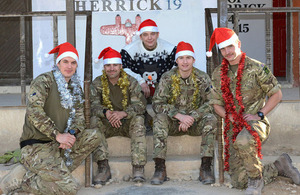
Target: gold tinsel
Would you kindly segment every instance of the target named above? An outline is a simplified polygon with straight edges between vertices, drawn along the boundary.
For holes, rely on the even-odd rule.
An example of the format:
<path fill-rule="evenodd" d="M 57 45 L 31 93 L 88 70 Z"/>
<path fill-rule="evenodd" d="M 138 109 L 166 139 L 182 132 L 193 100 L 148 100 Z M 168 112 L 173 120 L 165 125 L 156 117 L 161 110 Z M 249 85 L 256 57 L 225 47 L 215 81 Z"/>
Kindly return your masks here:
<path fill-rule="evenodd" d="M 175 102 L 175 101 L 178 97 L 180 93 L 180 84 L 179 86 L 180 80 L 181 75 L 180 77 L 179 71 L 176 72 L 178 73 L 171 76 L 172 82 L 171 89 L 172 87 L 172 95 L 171 99 L 169 99 L 168 103 L 171 104 Z M 199 93 L 199 87 L 197 82 L 196 81 L 196 77 L 194 73 L 194 67 L 191 74 L 191 75 L 195 90 L 193 94 L 193 99 L 192 104 L 194 109 L 197 108 L 197 103 L 196 105 L 197 99 L 197 97 Z"/>
<path fill-rule="evenodd" d="M 120 77 L 118 80 L 117 85 L 119 85 L 122 90 L 123 98 L 124 98 L 122 101 L 123 110 L 126 110 L 128 101 L 128 95 L 127 93 L 130 82 L 129 83 L 128 77 L 124 70 L 122 68 L 120 72 Z M 103 75 L 101 76 L 102 88 L 102 97 L 104 106 L 106 106 L 109 110 L 113 110 L 113 107 L 111 102 L 109 96 L 110 91 L 108 85 L 108 81 L 107 76 L 104 70 L 103 71 Z"/>

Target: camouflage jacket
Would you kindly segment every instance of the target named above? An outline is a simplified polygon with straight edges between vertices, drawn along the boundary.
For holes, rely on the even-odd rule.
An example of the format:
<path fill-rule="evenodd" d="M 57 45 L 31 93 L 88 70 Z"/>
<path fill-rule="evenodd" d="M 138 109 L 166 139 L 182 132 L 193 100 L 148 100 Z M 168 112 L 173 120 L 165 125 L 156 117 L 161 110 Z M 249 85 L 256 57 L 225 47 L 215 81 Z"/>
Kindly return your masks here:
<path fill-rule="evenodd" d="M 126 110 L 124 110 L 128 115 L 125 119 L 130 119 L 134 116 L 143 114 L 145 111 L 145 100 L 143 101 L 144 96 L 141 92 L 141 88 L 136 79 L 127 74 L 129 82 L 130 82 L 128 92 L 128 103 Z M 94 79 L 94 80 L 91 85 L 90 89 L 91 95 L 90 93 L 91 109 L 91 116 L 96 116 L 100 118 L 105 118 L 104 113 L 103 115 L 103 110 L 108 108 L 103 105 L 102 92 L 103 94 L 103 88 L 101 79 L 102 75 Z M 113 107 L 114 106 L 114 102 L 112 102 Z"/>
<path fill-rule="evenodd" d="M 259 61 L 252 59 L 246 56 L 244 69 L 241 84 L 241 92 L 243 99 L 243 103 L 245 107 L 245 114 L 256 114 L 264 105 L 266 96 L 270 97 L 274 94 L 279 91 L 280 87 L 278 82 L 267 66 Z M 212 77 L 212 84 L 213 88 L 212 90 L 210 104 L 216 104 L 224 107 L 224 101 L 222 97 L 221 84 L 221 65 L 214 70 Z M 229 68 L 228 72 L 228 76 L 230 79 L 230 90 L 235 98 L 236 92 L 237 72 L 233 73 Z M 235 105 L 238 111 L 240 108 L 238 102 L 234 98 Z"/>
<path fill-rule="evenodd" d="M 172 79 L 172 75 L 176 75 L 179 67 L 177 67 L 165 73 L 162 77 L 156 90 L 153 98 L 152 103 L 153 108 L 156 113 L 166 113 L 171 119 L 176 120 L 172 117 L 179 113 L 192 116 L 197 121 L 201 119 L 205 113 L 210 112 L 211 114 L 212 109 L 208 103 L 208 96 L 210 93 L 211 82 L 209 76 L 205 73 L 194 67 L 194 72 L 196 79 L 197 84 L 198 82 L 199 93 L 196 99 L 196 108 L 194 108 L 192 103 L 193 101 L 193 94 L 196 89 L 193 82 L 191 76 L 186 79 L 180 78 L 179 87 L 180 85 L 180 92 L 178 98 L 173 103 L 169 103 L 170 99 L 172 99 L 172 85 L 173 81 Z"/>
<path fill-rule="evenodd" d="M 40 75 L 32 81 L 28 95 L 28 100 L 25 118 L 25 122 L 23 128 L 23 133 L 21 137 L 20 141 L 31 139 L 35 139 L 45 141 L 50 141 L 55 139 L 51 135 L 54 130 L 60 131 L 58 132 L 63 133 L 65 128 L 67 127 L 67 123 L 69 116 L 70 109 L 66 109 L 61 106 L 60 100 L 60 96 L 56 82 L 52 72 L 48 72 Z M 77 102 L 75 105 L 76 112 L 74 121 L 69 128 L 71 129 L 82 131 L 85 129 L 84 107 L 82 103 Z M 72 90 L 70 83 L 68 88 Z"/>

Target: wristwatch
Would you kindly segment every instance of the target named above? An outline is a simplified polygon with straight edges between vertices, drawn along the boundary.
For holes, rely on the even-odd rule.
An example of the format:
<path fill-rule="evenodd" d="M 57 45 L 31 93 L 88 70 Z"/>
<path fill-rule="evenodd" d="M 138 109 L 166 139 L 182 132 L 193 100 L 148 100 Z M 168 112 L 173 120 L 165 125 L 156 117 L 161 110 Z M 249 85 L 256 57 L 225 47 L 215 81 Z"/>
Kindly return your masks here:
<path fill-rule="evenodd" d="M 258 110 L 257 114 L 261 119 L 262 121 L 264 118 L 264 113 L 259 111 Z"/>
<path fill-rule="evenodd" d="M 103 114 L 106 115 L 107 109 L 103 109 Z"/>

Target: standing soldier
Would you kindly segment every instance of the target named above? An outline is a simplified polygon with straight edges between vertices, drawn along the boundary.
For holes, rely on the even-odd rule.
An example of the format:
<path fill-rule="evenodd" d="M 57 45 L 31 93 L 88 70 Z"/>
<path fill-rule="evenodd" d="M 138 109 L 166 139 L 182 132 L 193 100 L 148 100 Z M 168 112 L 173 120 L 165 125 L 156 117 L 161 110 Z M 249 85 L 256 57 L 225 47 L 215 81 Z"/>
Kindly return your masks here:
<path fill-rule="evenodd" d="M 194 67 L 195 57 L 193 48 L 189 43 L 181 42 L 177 45 L 176 57 L 175 57 L 178 67 L 175 68 L 164 74 L 159 83 L 158 89 L 156 91 L 153 100 L 153 109 L 157 114 L 154 120 L 153 136 L 155 172 L 150 184 L 158 185 L 162 184 L 167 178 L 165 162 L 167 150 L 167 139 L 168 135 L 177 136 L 183 135 L 200 136 L 202 135 L 201 152 L 202 163 L 201 163 L 199 179 L 204 184 L 211 184 L 215 181 L 211 167 L 214 154 L 214 145 L 217 119 L 212 113 L 212 107 L 209 106 L 208 101 L 208 96 L 210 93 L 210 79 L 208 75 Z"/>
<path fill-rule="evenodd" d="M 143 21 L 140 25 L 138 29 L 139 39 L 124 47 L 120 52 L 122 57 L 123 67 L 126 72 L 130 75 L 137 79 L 138 83 L 141 85 L 144 95 L 147 99 L 147 103 L 151 105 L 152 103 L 152 98 L 159 81 L 163 73 L 168 71 L 176 65 L 175 61 L 175 57 L 176 47 L 170 43 L 164 40 L 159 38 L 159 31 L 157 25 L 152 19 L 148 19 Z M 146 118 L 145 123 L 148 132 L 151 130 L 151 123 L 152 119 L 148 113 L 145 113 Z"/>
<path fill-rule="evenodd" d="M 29 92 L 28 101 L 22 135 L 20 139 L 21 153 L 22 153 L 21 160 L 22 165 L 18 166 L 9 173 L 0 183 L 0 193 L 8 193 L 15 190 L 20 191 L 31 192 L 35 194 L 76 194 L 79 189 L 79 185 L 71 174 L 74 169 L 78 167 L 81 163 L 100 143 L 100 134 L 95 130 L 91 130 L 85 129 L 84 113 L 82 92 L 79 79 L 76 73 L 78 65 L 78 52 L 70 43 L 66 42 L 54 48 L 49 54 L 58 53 L 55 66 L 53 71 L 42 74 L 32 81 Z"/>
<path fill-rule="evenodd" d="M 225 119 L 224 137 L 225 143 L 225 170 L 230 172 L 232 186 L 239 189 L 247 188 L 244 194 L 260 194 L 264 184 L 270 183 L 278 175 L 291 178 L 295 184 L 300 185 L 300 175 L 297 169 L 292 165 L 292 161 L 288 154 L 283 154 L 273 163 L 263 166 L 259 158 L 261 158 L 261 146 L 263 142 L 267 140 L 270 132 L 270 126 L 269 122 L 265 116 L 280 102 L 282 95 L 278 82 L 267 66 L 256 60 L 249 58 L 245 53 L 241 51 L 241 43 L 238 37 L 233 30 L 226 28 L 216 28 L 214 31 L 210 41 L 210 45 L 208 55 L 210 57 L 213 46 L 217 43 L 223 57 L 222 64 L 216 68 L 212 75 L 212 83 L 213 87 L 212 94 L 212 98 L 210 101 L 218 115 Z M 267 95 L 269 98 L 265 101 Z"/>
<path fill-rule="evenodd" d="M 105 138 L 116 136 L 123 136 L 131 138 L 131 150 L 133 170 L 133 181 L 137 182 L 141 182 L 145 181 L 144 172 L 144 166 L 146 163 L 146 144 L 144 120 L 145 105 L 142 101 L 143 96 L 141 92 L 141 88 L 136 80 L 125 72 L 122 68 L 121 56 L 119 52 L 109 47 L 100 52 L 99 59 L 103 58 L 104 67 L 102 75 L 95 78 L 91 86 L 91 126 L 98 128 L 103 135 L 103 139 L 100 145 L 94 153 L 94 160 L 98 163 L 99 174 L 94 179 L 94 184 L 105 184 L 111 177 L 110 168 L 108 162 L 108 146 Z"/>

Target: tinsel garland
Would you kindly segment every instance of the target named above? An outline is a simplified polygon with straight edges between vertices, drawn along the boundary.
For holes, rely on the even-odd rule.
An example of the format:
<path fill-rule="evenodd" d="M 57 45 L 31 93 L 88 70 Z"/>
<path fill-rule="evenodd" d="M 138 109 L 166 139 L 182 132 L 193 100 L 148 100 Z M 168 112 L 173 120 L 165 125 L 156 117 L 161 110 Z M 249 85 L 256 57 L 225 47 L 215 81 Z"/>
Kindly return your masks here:
<path fill-rule="evenodd" d="M 225 172 L 229 170 L 229 156 L 230 158 L 229 149 L 229 139 L 227 134 L 230 128 L 230 122 L 229 115 L 232 115 L 234 121 L 232 122 L 233 126 L 233 131 L 232 142 L 234 143 L 238 134 L 241 132 L 244 126 L 254 138 L 257 144 L 257 149 L 258 157 L 262 159 L 261 148 L 261 142 L 258 133 L 252 129 L 250 125 L 244 120 L 243 115 L 245 108 L 242 101 L 243 100 L 241 92 L 241 82 L 244 68 L 245 64 L 245 60 L 246 54 L 242 51 L 242 56 L 238 66 L 237 80 L 236 87 L 236 99 L 240 108 L 239 112 L 236 111 L 236 107 L 234 104 L 234 98 L 232 93 L 230 89 L 230 79 L 228 76 L 229 62 L 224 58 L 222 62 L 221 75 L 221 84 L 222 96 L 224 100 L 225 104 L 225 109 L 226 113 L 225 120 L 224 136 L 225 144 L 225 160 L 224 164 L 225 168 Z"/>
<path fill-rule="evenodd" d="M 179 86 L 180 80 L 180 76 L 181 78 L 179 71 L 177 71 L 177 73 L 171 76 L 172 82 L 171 86 L 172 90 L 172 95 L 171 99 L 169 99 L 168 103 L 171 104 L 175 102 L 178 97 L 180 93 L 180 84 Z M 197 104 L 196 104 L 198 93 L 199 95 L 199 89 L 198 84 L 196 80 L 196 77 L 194 71 L 194 66 L 191 75 L 192 80 L 194 85 L 195 90 L 193 94 L 193 99 L 192 104 L 194 109 L 197 108 Z"/>
<path fill-rule="evenodd" d="M 62 107 L 66 109 L 70 109 L 69 116 L 67 123 L 67 127 L 65 128 L 64 133 L 68 133 L 75 117 L 76 111 L 75 106 L 77 101 L 80 105 L 81 104 L 85 101 L 82 99 L 82 92 L 80 86 L 80 80 L 76 72 L 71 78 L 70 81 L 71 87 L 72 85 L 73 90 L 68 89 L 68 84 L 57 66 L 54 66 L 53 70 L 53 74 L 57 84 L 58 88 L 58 93 L 59 91 L 61 101 L 60 102 Z M 72 160 L 69 155 L 71 151 L 71 149 L 66 149 L 64 154 L 67 160 L 66 163 L 67 167 L 68 166 L 72 165 Z"/>
<path fill-rule="evenodd" d="M 128 102 L 128 88 L 130 84 L 129 79 L 128 81 L 128 76 L 124 70 L 122 69 L 121 68 L 120 75 L 120 76 L 118 80 L 117 85 L 121 88 L 123 96 L 122 102 L 123 110 L 126 110 Z M 102 93 L 103 105 L 107 107 L 109 110 L 113 110 L 113 107 L 111 101 L 109 97 L 110 92 L 108 84 L 108 79 L 104 69 L 101 77 L 102 87 Z"/>

